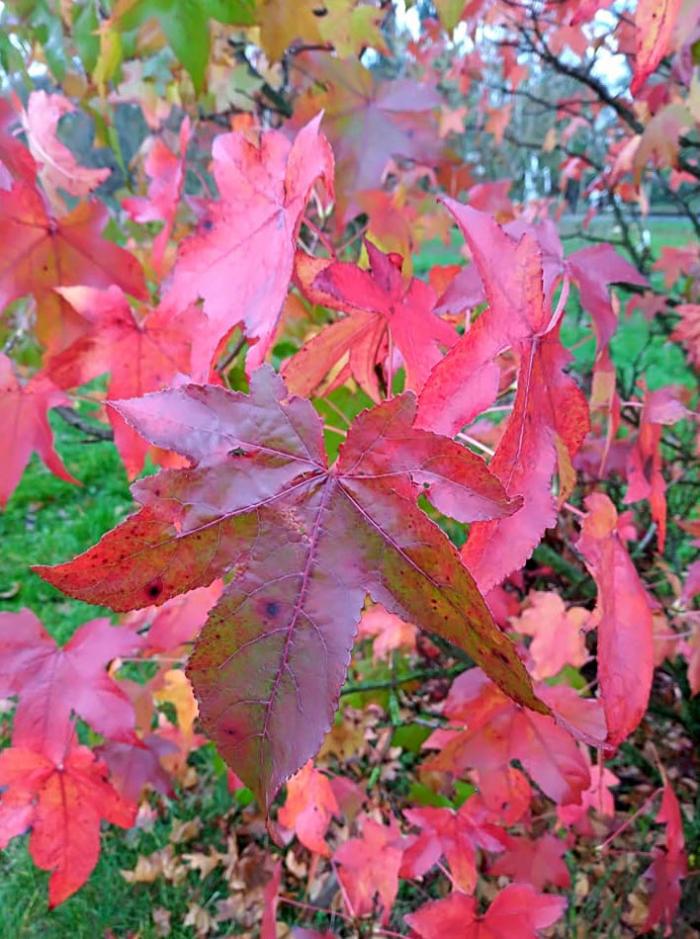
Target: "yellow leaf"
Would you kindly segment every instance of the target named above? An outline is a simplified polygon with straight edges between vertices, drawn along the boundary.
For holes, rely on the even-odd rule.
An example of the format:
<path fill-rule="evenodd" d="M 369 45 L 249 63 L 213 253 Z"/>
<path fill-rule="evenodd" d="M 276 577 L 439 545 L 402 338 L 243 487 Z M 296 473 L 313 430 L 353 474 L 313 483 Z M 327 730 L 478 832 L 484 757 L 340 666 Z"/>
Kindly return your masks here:
<path fill-rule="evenodd" d="M 107 83 L 112 79 L 117 71 L 122 60 L 122 43 L 120 34 L 107 23 L 100 30 L 100 50 L 97 62 L 92 77 L 94 82 L 97 86 L 100 95 L 104 96 Z"/>
<path fill-rule="evenodd" d="M 465 6 L 465 0 L 435 0 L 435 5 L 441 23 L 446 30 L 452 31 L 459 22 Z"/>
<path fill-rule="evenodd" d="M 325 5 L 326 13 L 319 21 L 319 30 L 323 40 L 333 45 L 338 55 L 343 58 L 358 55 L 367 47 L 372 47 L 386 55 L 390 54 L 381 31 L 379 27 L 385 15 L 384 11 L 373 5 L 356 5 L 356 0 L 326 0 Z"/>
<path fill-rule="evenodd" d="M 154 693 L 154 698 L 160 703 L 171 703 L 176 709 L 178 725 L 186 736 L 192 732 L 194 721 L 198 712 L 198 707 L 189 680 L 183 671 L 176 668 L 165 673 L 162 687 Z"/>
<path fill-rule="evenodd" d="M 262 48 L 270 60 L 275 61 L 280 60 L 288 47 L 295 41 L 301 41 L 307 44 L 318 44 L 323 41 L 319 29 L 320 18 L 313 11 L 319 7 L 318 0 L 299 0 L 293 4 L 285 0 L 262 0 L 257 10 L 257 21 L 260 28 L 260 40 Z"/>
<path fill-rule="evenodd" d="M 542 147 L 543 152 L 551 152 L 557 144 L 557 133 L 555 127 L 550 127 L 545 135 Z"/>

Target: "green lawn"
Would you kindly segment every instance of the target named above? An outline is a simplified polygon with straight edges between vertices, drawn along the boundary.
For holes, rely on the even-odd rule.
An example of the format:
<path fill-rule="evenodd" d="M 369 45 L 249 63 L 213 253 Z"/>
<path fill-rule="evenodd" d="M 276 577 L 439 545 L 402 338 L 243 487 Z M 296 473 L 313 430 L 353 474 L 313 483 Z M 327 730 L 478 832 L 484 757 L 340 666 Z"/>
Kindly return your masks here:
<path fill-rule="evenodd" d="M 15 610 L 25 606 L 30 607 L 44 622 L 48 630 L 60 641 L 65 641 L 80 623 L 105 611 L 67 598 L 30 571 L 29 565 L 59 563 L 84 550 L 96 541 L 128 511 L 131 501 L 126 476 L 116 450 L 111 442 L 86 442 L 83 434 L 68 425 L 57 415 L 51 413 L 57 448 L 70 471 L 83 485 L 74 486 L 54 477 L 35 456 L 10 500 L 5 511 L 0 513 L 0 542 L 2 546 L 2 564 L 0 568 L 0 610 Z"/>

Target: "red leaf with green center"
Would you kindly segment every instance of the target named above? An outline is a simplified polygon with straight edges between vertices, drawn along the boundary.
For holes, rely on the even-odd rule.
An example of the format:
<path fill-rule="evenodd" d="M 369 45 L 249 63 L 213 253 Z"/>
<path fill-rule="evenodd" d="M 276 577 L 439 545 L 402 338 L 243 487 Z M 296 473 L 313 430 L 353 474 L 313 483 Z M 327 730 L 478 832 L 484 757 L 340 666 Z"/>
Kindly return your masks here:
<path fill-rule="evenodd" d="M 322 422 L 308 401 L 287 397 L 284 382 L 267 367 L 253 374 L 250 396 L 211 386 L 190 385 L 115 404 L 121 415 L 155 445 L 178 451 L 197 464 L 138 481 L 132 490 L 143 507 L 76 560 L 53 568 L 37 568 L 44 578 L 74 597 L 123 611 L 157 603 L 230 573 L 230 580 L 197 642 L 188 670 L 200 702 L 203 724 L 233 768 L 268 807 L 281 783 L 315 753 L 330 723 L 343 682 L 366 595 L 393 613 L 434 632 L 468 652 L 503 689 L 521 703 L 546 713 L 513 646 L 497 627 L 485 603 L 449 540 L 415 503 L 422 493 L 440 510 L 464 522 L 507 515 L 517 508 L 480 459 L 452 440 L 412 427 L 417 402 L 410 392 L 362 413 L 351 427 L 336 464 L 328 468 L 322 443 Z"/>

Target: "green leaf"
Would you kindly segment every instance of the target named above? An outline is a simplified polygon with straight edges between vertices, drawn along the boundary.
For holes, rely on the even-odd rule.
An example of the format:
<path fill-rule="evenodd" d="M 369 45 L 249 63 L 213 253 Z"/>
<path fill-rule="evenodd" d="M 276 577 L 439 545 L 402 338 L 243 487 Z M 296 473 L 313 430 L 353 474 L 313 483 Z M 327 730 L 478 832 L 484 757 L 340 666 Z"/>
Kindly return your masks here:
<path fill-rule="evenodd" d="M 118 26 L 121 31 L 131 31 L 150 18 L 157 19 L 172 51 L 178 60 L 191 76 L 195 89 L 198 93 L 203 89 L 205 73 L 209 57 L 210 43 L 207 4 L 210 0 L 141 0 L 119 19 Z"/>
<path fill-rule="evenodd" d="M 441 23 L 445 29 L 451 32 L 459 22 L 465 6 L 464 0 L 435 0 L 435 4 L 438 14 Z"/>
<path fill-rule="evenodd" d="M 417 754 L 425 741 L 431 734 L 431 729 L 423 725 L 415 724 L 404 724 L 396 729 L 391 740 L 391 747 L 397 746 L 412 753 Z"/>
<path fill-rule="evenodd" d="M 253 25 L 255 21 L 255 0 L 203 0 L 205 10 L 208 16 L 220 22 L 232 25 Z"/>
<path fill-rule="evenodd" d="M 163 8 L 158 18 L 169 44 L 178 60 L 189 73 L 197 92 L 203 89 L 205 73 L 209 57 L 210 42 L 208 18 L 200 0 L 160 0 L 159 5 Z"/>
<path fill-rule="evenodd" d="M 417 782 L 413 782 L 411 786 L 407 797 L 409 802 L 422 806 L 445 807 L 451 807 L 452 805 L 449 799 L 439 793 L 437 793 L 424 784 Z"/>
<path fill-rule="evenodd" d="M 47 63 L 52 74 L 58 81 L 63 81 L 66 73 L 66 61 L 61 20 L 49 9 L 45 3 L 41 2 L 36 4 L 32 11 L 32 17 L 31 22 L 36 31 L 36 35 L 43 48 Z"/>
<path fill-rule="evenodd" d="M 100 49 L 100 41 L 96 31 L 99 25 L 95 7 L 91 1 L 80 6 L 76 4 L 72 9 L 72 17 L 73 37 L 81 60 L 87 73 L 91 73 L 95 68 L 98 60 Z"/>

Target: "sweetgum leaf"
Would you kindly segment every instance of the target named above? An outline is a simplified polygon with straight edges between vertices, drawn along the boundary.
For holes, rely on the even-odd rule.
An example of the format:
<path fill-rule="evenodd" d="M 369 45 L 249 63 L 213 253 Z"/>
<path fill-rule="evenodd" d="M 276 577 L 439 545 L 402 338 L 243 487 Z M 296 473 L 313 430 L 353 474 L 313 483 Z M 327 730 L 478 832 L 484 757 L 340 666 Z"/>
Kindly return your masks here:
<path fill-rule="evenodd" d="M 630 90 L 634 96 L 640 91 L 649 75 L 653 73 L 663 58 L 667 53 L 682 4 L 680 0 L 639 0 L 635 13 L 635 49 L 634 74 Z"/>
<path fill-rule="evenodd" d="M 455 891 L 443 899 L 429 902 L 405 918 L 419 939 L 441 939 L 445 936 L 458 935 L 463 939 L 509 939 L 516 936 L 520 939 L 537 939 L 541 929 L 549 927 L 561 917 L 566 907 L 566 898 L 543 894 L 524 884 L 511 884 L 504 888 L 496 897 L 483 917 L 477 915 L 476 899 Z"/>
<path fill-rule="evenodd" d="M 74 733 L 73 713 L 79 715 L 99 733 L 112 740 L 129 741 L 134 737 L 134 710 L 126 694 L 108 674 L 107 665 L 116 658 L 135 652 L 141 645 L 140 638 L 133 629 L 113 627 L 108 619 L 96 619 L 82 625 L 65 646 L 59 647 L 31 611 L 25 609 L 17 613 L 0 613 L 0 696 L 19 695 L 19 700 L 14 721 L 13 746 L 40 750 L 45 755 L 60 762 Z"/>
<path fill-rule="evenodd" d="M 326 139 L 319 131 L 320 115 L 315 116 L 291 141 L 280 131 L 264 131 L 256 144 L 240 131 L 218 136 L 213 143 L 212 170 L 221 199 L 205 202 L 205 214 L 197 231 L 181 243 L 165 297 L 183 305 L 201 299 L 210 327 L 198 335 L 198 356 L 211 359 L 223 337 L 240 323 L 252 344 L 246 357 L 249 372 L 262 363 L 272 343 L 292 274 L 298 229 L 313 185 L 322 178 L 329 195 L 333 190 L 333 155 Z"/>
<path fill-rule="evenodd" d="M 364 270 L 353 263 L 313 258 L 301 252 L 296 253 L 296 280 L 306 296 L 314 303 L 345 312 L 348 316 L 324 329 L 305 344 L 283 367 L 285 381 L 293 392 L 307 396 L 316 390 L 331 369 L 349 352 L 349 371 L 363 390 L 375 401 L 381 400 L 377 368 L 389 355 L 393 345 L 400 352 L 406 371 L 406 389 L 420 392 L 432 368 L 442 359 L 442 348 L 450 348 L 458 338 L 452 327 L 433 313 L 436 295 L 429 285 L 415 278 L 404 278 L 401 271 L 402 259 L 400 255 L 384 253 L 369 241 L 364 241 L 371 268 Z"/>
<path fill-rule="evenodd" d="M 155 445 L 176 450 L 197 463 L 192 468 L 168 470 L 138 482 L 132 489 L 143 508 L 107 535 L 94 548 L 67 564 L 37 569 L 46 580 L 75 597 L 122 611 L 159 603 L 229 573 L 229 583 L 207 621 L 187 668 L 198 697 L 203 724 L 235 771 L 268 807 L 281 783 L 315 753 L 332 720 L 366 595 L 394 614 L 434 632 L 464 649 L 515 701 L 546 713 L 513 646 L 497 627 L 481 595 L 448 539 L 415 503 L 422 492 L 439 508 L 464 522 L 507 515 L 517 508 L 480 459 L 453 441 L 413 427 L 416 403 L 410 392 L 361 414 L 351 428 L 335 465 L 328 467 L 323 449 L 321 421 L 308 401 L 288 397 L 283 381 L 265 366 L 252 375 L 250 396 L 216 387 L 189 385 L 117 404 L 119 413 Z"/>
<path fill-rule="evenodd" d="M 106 399 L 137 396 L 174 383 L 183 374 L 192 375 L 197 367 L 192 361 L 193 336 L 205 326 L 202 311 L 195 304 L 176 309 L 164 302 L 155 309 L 148 309 L 145 316 L 136 317 L 122 291 L 115 285 L 105 290 L 87 287 L 60 288 L 58 292 L 82 318 L 89 330 L 56 355 L 49 358 L 46 369 L 50 378 L 62 388 L 74 388 L 104 373 L 110 373 Z M 136 476 L 143 468 L 149 445 L 113 410 L 108 415 L 114 431 L 114 439 L 130 478 Z"/>
<path fill-rule="evenodd" d="M 32 826 L 29 851 L 37 867 L 52 872 L 49 884 L 49 907 L 55 907 L 77 891 L 89 877 L 97 862 L 100 848 L 100 819 L 128 829 L 135 821 L 136 805 L 122 798 L 109 782 L 105 765 L 86 747 L 76 746 L 58 763 L 36 750 L 16 747 L 4 749 L 0 755 L 0 786 L 3 790 L 0 806 L 0 849 L 4 849 L 9 840 Z"/>
<path fill-rule="evenodd" d="M 598 597 L 594 617 L 598 630 L 598 676 L 608 729 L 607 743 L 614 749 L 638 726 L 647 710 L 653 677 L 653 619 L 648 593 L 617 530 L 618 520 L 617 511 L 608 497 L 601 493 L 592 493 L 585 501 L 587 512 L 577 546 L 598 589 Z"/>
<path fill-rule="evenodd" d="M 23 181 L 16 181 L 8 191 L 0 189 L 0 239 L 4 247 L 0 270 L 0 305 L 4 306 L 17 298 L 31 293 L 36 298 L 38 319 L 37 336 L 53 352 L 64 347 L 84 331 L 84 323 L 55 291 L 56 287 L 79 285 L 94 287 L 118 286 L 125 292 L 143 300 L 147 299 L 147 290 L 142 270 L 136 258 L 123 248 L 101 237 L 109 216 L 106 207 L 96 202 L 83 202 L 69 213 L 56 218 L 48 214 L 41 194 L 37 189 Z"/>
<path fill-rule="evenodd" d="M 569 460 L 577 453 L 589 428 L 588 404 L 582 392 L 565 370 L 572 358 L 559 339 L 560 310 L 551 311 L 541 248 L 530 231 L 516 241 L 490 216 L 446 198 L 445 203 L 458 222 L 472 253 L 490 307 L 435 367 L 420 396 L 419 425 L 453 434 L 491 404 L 497 394 L 500 372 L 495 358 L 510 346 L 519 358 L 517 389 L 512 411 L 490 466 L 510 497 L 521 496 L 523 503 L 520 511 L 507 518 L 473 526 L 461 556 L 482 591 L 487 591 L 512 572 L 521 568 L 541 539 L 546 529 L 555 525 L 557 513 L 551 485 L 558 459 L 557 446 L 568 451 Z"/>
<path fill-rule="evenodd" d="M 0 468 L 0 508 L 4 506 L 20 480 L 32 453 L 37 452 L 51 473 L 68 482 L 79 483 L 65 467 L 54 447 L 52 433 L 48 418 L 48 411 L 53 407 L 69 403 L 67 396 L 43 374 L 35 375 L 26 385 L 21 385 L 15 373 L 11 360 L 0 352 L 0 425 L 5 428 L 6 455 Z"/>

